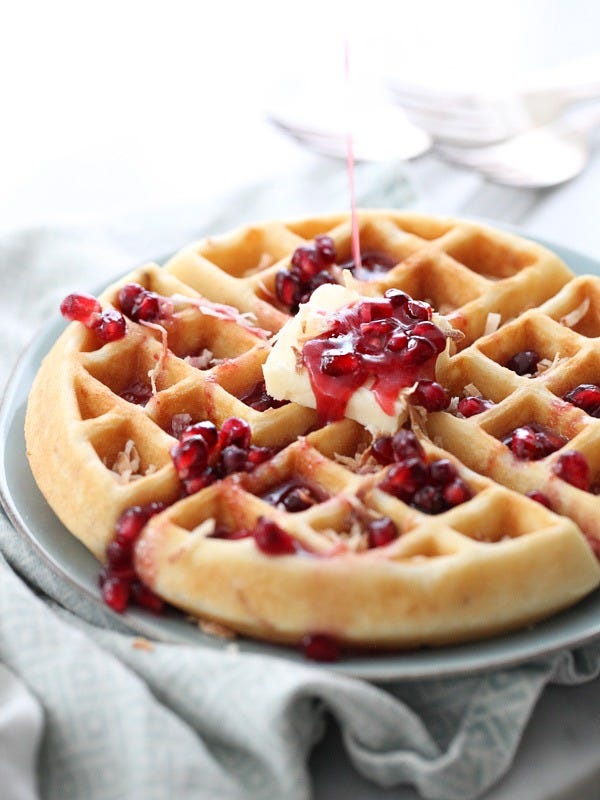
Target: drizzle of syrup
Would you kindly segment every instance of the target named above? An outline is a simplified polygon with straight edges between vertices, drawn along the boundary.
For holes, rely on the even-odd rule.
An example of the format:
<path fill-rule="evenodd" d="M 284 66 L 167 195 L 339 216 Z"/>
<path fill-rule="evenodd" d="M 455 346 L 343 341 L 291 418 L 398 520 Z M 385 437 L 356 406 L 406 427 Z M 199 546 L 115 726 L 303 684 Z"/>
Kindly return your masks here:
<path fill-rule="evenodd" d="M 347 94 L 347 130 L 346 135 L 347 167 L 350 197 L 352 241 L 352 258 L 355 266 L 360 272 L 361 264 L 360 239 L 358 221 L 357 217 L 354 175 L 354 154 L 353 137 L 351 121 L 351 92 L 350 69 L 349 43 L 346 37 L 344 52 L 344 58 L 345 78 Z"/>

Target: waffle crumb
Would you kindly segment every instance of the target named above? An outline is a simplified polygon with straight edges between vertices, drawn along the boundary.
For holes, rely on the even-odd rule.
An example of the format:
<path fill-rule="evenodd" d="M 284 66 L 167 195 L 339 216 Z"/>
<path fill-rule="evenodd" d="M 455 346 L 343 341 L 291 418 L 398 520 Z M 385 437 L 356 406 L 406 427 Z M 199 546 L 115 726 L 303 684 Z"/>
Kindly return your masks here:
<path fill-rule="evenodd" d="M 139 638 L 134 639 L 131 646 L 135 649 L 142 650 L 148 652 L 153 652 L 155 648 L 152 642 L 142 637 L 137 637 Z"/>
<path fill-rule="evenodd" d="M 230 641 L 236 640 L 237 635 L 233 630 L 222 624 L 211 620 L 198 619 L 197 622 L 198 626 L 202 632 L 213 637 Z"/>

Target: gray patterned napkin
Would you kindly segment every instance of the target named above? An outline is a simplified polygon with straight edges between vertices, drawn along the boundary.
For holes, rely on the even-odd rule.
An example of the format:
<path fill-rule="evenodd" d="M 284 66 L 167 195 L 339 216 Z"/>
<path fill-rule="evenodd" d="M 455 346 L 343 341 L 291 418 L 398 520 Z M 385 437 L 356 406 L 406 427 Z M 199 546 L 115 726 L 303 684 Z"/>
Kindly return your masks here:
<path fill-rule="evenodd" d="M 524 729 L 545 685 L 551 682 L 576 685 L 600 673 L 600 645 L 509 670 L 455 680 L 433 680 L 378 687 L 317 668 L 271 657 L 160 643 L 142 648 L 138 639 L 51 571 L 4 517 L 0 518 L 0 660 L 43 711 L 43 731 L 37 768 L 39 795 L 48 800 L 210 799 L 253 800 L 307 800 L 312 796 L 307 754 L 323 734 L 326 711 L 338 721 L 348 755 L 358 771 L 381 787 L 412 784 L 423 797 L 439 800 L 476 800 L 508 770 Z M 249 192 L 226 205 L 218 216 L 200 208 L 195 219 L 188 213 L 165 214 L 161 220 L 126 220 L 118 228 L 33 230 L 0 240 L 0 301 L 5 337 L 0 355 L 3 376 L 39 323 L 55 314 L 60 299 L 70 290 L 92 288 L 142 262 L 175 248 L 209 229 L 214 232 L 246 219 L 272 215 L 288 216 L 309 210 L 310 175 L 296 205 L 282 202 L 277 194 Z M 407 186 L 388 169 L 371 183 L 379 189 L 359 202 L 393 206 L 407 203 Z M 1 746 L 3 712 L 10 699 L 0 691 L 0 776 L 9 753 Z M 334 207 L 336 175 L 332 173 L 329 188 L 329 208 Z"/>

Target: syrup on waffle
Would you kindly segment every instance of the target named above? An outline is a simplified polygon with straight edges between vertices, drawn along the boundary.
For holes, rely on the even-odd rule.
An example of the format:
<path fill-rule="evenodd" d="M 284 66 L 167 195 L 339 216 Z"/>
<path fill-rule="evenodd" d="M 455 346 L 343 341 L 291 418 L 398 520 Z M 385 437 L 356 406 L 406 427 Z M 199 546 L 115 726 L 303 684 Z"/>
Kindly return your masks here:
<path fill-rule="evenodd" d="M 338 646 L 402 648 L 469 640 L 524 626 L 567 607 L 597 587 L 600 569 L 594 554 L 600 535 L 600 453 L 593 390 L 600 380 L 600 280 L 574 277 L 555 255 L 531 241 L 467 222 L 399 212 L 360 212 L 361 266 L 353 264 L 348 214 L 251 226 L 188 246 L 164 265 L 140 268 L 93 299 L 66 309 L 73 321 L 45 359 L 30 395 L 26 424 L 27 451 L 36 481 L 63 524 L 105 563 L 102 593 L 116 611 L 133 601 L 159 612 L 163 599 L 194 616 L 258 638 L 303 645 L 313 657 L 335 658 Z M 273 348 L 271 339 L 321 284 L 345 282 L 363 298 L 379 298 L 396 289 L 427 305 L 463 335 L 436 358 L 434 378 L 449 395 L 436 407 L 428 379 L 393 432 L 348 419 L 324 421 L 313 409 L 267 393 L 262 369 Z"/>

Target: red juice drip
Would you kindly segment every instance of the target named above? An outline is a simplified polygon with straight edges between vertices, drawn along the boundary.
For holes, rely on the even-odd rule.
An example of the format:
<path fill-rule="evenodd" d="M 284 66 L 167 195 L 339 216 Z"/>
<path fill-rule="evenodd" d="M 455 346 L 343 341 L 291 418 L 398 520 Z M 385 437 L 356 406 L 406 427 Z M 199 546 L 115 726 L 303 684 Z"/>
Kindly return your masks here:
<path fill-rule="evenodd" d="M 354 174 L 354 155 L 353 138 L 350 112 L 352 101 L 350 78 L 349 39 L 345 39 L 345 56 L 344 60 L 345 72 L 345 78 L 347 94 L 347 127 L 346 136 L 347 168 L 350 196 L 352 241 L 352 256 L 356 269 L 360 272 L 361 264 L 360 239 L 358 222 L 356 210 L 356 204 Z"/>

